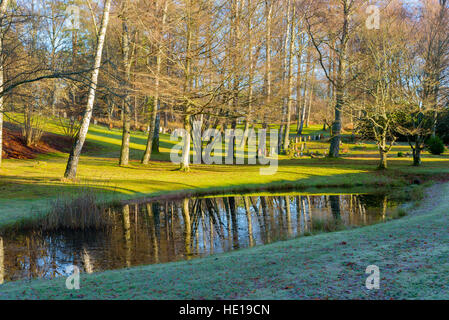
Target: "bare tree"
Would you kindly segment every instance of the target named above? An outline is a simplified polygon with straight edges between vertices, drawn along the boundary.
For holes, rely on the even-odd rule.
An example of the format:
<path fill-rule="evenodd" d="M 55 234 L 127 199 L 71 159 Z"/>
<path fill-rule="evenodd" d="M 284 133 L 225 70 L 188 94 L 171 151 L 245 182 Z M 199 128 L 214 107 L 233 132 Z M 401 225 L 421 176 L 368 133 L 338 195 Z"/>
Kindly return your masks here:
<path fill-rule="evenodd" d="M 287 90 L 286 104 L 287 102 L 286 110 L 285 129 L 283 147 L 286 151 L 289 147 L 290 130 L 291 116 L 293 100 L 292 93 L 293 95 L 293 75 L 294 51 L 295 35 L 296 15 L 295 6 L 292 6 L 290 0 L 288 1 L 287 16 L 287 27 L 289 31 L 287 34 L 288 44 L 287 56 L 288 56 L 286 64 L 287 72 Z"/>
<path fill-rule="evenodd" d="M 142 160 L 142 164 L 148 164 L 151 157 L 153 143 L 155 135 L 156 123 L 158 111 L 160 104 L 160 79 L 161 75 L 162 61 L 164 53 L 164 46 L 163 42 L 166 24 L 167 23 L 168 5 L 168 0 L 163 0 L 161 4 L 162 8 L 162 12 L 160 20 L 160 28 L 159 33 L 157 38 L 156 51 L 157 51 L 156 58 L 156 66 L 154 78 L 154 95 L 153 104 L 150 116 L 150 122 L 148 128 L 149 128 L 146 148 Z"/>
<path fill-rule="evenodd" d="M 414 35 L 419 34 L 420 36 L 414 46 L 410 48 L 415 50 L 411 53 L 406 67 L 402 76 L 403 80 L 401 84 L 403 95 L 403 101 L 402 120 L 397 129 L 407 138 L 413 154 L 413 166 L 420 166 L 422 162 L 421 156 L 427 139 L 430 135 L 435 134 L 436 122 L 439 107 L 444 104 L 442 92 L 443 84 L 447 77 L 447 70 L 449 66 L 449 38 L 448 33 L 449 3 L 445 1 L 423 0 L 422 14 L 417 21 L 409 17 L 411 29 L 409 39 L 412 39 Z"/>
<path fill-rule="evenodd" d="M 119 166 L 127 166 L 129 162 L 129 148 L 131 132 L 131 120 L 130 99 L 129 90 L 130 82 L 131 62 L 130 41 L 130 37 L 128 27 L 128 0 L 123 0 L 121 13 L 122 25 L 122 72 L 123 76 L 122 85 L 124 92 L 122 113 L 123 115 L 123 126 L 122 141 L 120 155 Z"/>
<path fill-rule="evenodd" d="M 402 8 L 398 6 L 393 6 L 383 12 L 383 23 L 378 30 L 361 30 L 358 35 L 359 40 L 356 48 L 358 64 L 353 69 L 355 81 L 351 84 L 351 96 L 347 102 L 352 107 L 350 112 L 356 111 L 359 131 L 367 138 L 373 138 L 378 147 L 380 158 L 378 169 L 387 169 L 387 155 L 397 138 L 397 116 L 401 109 L 402 93 L 399 84 L 402 80 L 403 72 L 409 58 L 409 52 L 405 48 L 408 40 L 407 28 L 405 28 L 401 15 Z"/>
<path fill-rule="evenodd" d="M 439 102 L 440 98 L 440 91 L 447 75 L 444 71 L 449 67 L 449 1 L 445 0 L 423 0 L 424 7 L 423 9 L 422 26 L 423 30 L 421 43 L 422 57 L 424 61 L 423 88 L 423 102 L 427 110 L 432 110 L 433 114 L 432 135 L 435 136 L 436 130 L 438 110 L 441 105 Z"/>
<path fill-rule="evenodd" d="M 309 9 L 310 11 L 306 19 L 309 36 L 319 56 L 318 58 L 326 77 L 331 84 L 335 91 L 336 100 L 334 111 L 334 121 L 332 127 L 332 133 L 329 151 L 329 157 L 338 157 L 340 148 L 342 125 L 342 118 L 343 110 L 346 105 L 345 101 L 346 91 L 349 82 L 348 73 L 351 63 L 348 54 L 348 49 L 350 42 L 359 29 L 360 21 L 354 20 L 354 15 L 363 3 L 363 1 L 349 0 L 320 0 L 318 1 L 313 1 Z M 336 72 L 335 76 L 330 75 L 326 67 L 326 63 L 332 59 L 332 55 L 325 56 L 325 52 L 331 52 L 335 53 L 335 57 L 332 62 L 336 67 Z"/>

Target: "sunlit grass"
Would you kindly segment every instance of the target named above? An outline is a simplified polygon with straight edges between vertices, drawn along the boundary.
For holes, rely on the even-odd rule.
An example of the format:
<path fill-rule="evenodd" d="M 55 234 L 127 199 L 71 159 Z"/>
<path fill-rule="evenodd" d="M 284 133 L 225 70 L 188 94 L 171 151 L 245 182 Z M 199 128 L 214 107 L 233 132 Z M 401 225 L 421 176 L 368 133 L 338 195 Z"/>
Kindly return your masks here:
<path fill-rule="evenodd" d="M 78 292 L 80 298 L 153 298 L 157 299 L 202 298 L 228 298 L 237 297 L 261 299 L 271 298 L 332 297 L 364 298 L 368 296 L 359 283 L 353 291 L 346 290 L 359 278 L 352 268 L 345 266 L 358 260 L 362 265 L 358 266 L 363 274 L 366 267 L 381 256 L 380 266 L 387 278 L 394 276 L 400 286 L 390 286 L 384 296 L 397 298 L 406 297 L 443 297 L 440 292 L 424 292 L 422 288 L 433 288 L 419 283 L 434 283 L 433 275 L 416 267 L 420 264 L 432 264 L 440 273 L 447 268 L 447 190 L 447 186 L 441 192 L 442 198 L 434 204 L 430 198 L 424 211 L 427 216 L 408 215 L 399 220 L 370 227 L 308 237 L 192 261 L 161 265 L 155 265 L 84 275 L 82 290 Z M 92 125 L 87 138 L 88 147 L 83 153 L 75 182 L 62 179 L 68 155 L 62 153 L 41 155 L 34 160 L 5 160 L 0 172 L 0 226 L 41 217 L 51 209 L 56 200 L 71 199 L 87 191 L 100 195 L 103 202 L 181 192 L 194 196 L 209 192 L 216 194 L 229 194 L 235 192 L 251 192 L 255 194 L 268 194 L 287 187 L 292 195 L 300 192 L 329 193 L 327 188 L 336 187 L 347 192 L 363 193 L 368 191 L 389 190 L 410 184 L 414 177 L 440 179 L 449 176 L 449 153 L 435 156 L 424 153 L 422 167 L 412 167 L 412 157 L 397 158 L 397 152 L 411 152 L 406 143 L 395 145 L 389 155 L 389 171 L 376 171 L 378 159 L 377 148 L 373 142 L 347 143 L 342 144 L 343 157 L 338 159 L 312 159 L 308 157 L 293 160 L 281 155 L 278 170 L 273 176 L 259 175 L 260 166 L 238 165 L 192 165 L 191 173 L 177 171 L 178 166 L 169 162 L 169 152 L 173 144 L 168 135 L 160 135 L 160 153 L 154 153 L 150 165 L 141 165 L 139 160 L 145 147 L 146 135 L 142 132 L 132 132 L 129 167 L 118 167 L 121 138 L 121 130 Z M 0 293 L 0 298 L 71 298 L 63 283 L 64 278 L 50 281 L 42 280 L 3 284 Z M 408 252 L 416 261 L 410 265 L 418 282 L 410 283 L 410 272 L 396 273 L 403 266 L 383 266 L 383 262 L 398 259 L 396 247 L 408 245 Z M 410 237 L 410 230 L 414 230 L 412 238 L 428 238 L 439 251 L 433 255 L 428 255 L 427 245 L 404 241 Z M 322 141 L 308 141 L 306 150 L 319 150 L 322 154 L 330 145 Z M 59 134 L 57 122 L 46 121 L 46 130 Z M 410 198 L 416 198 L 416 188 L 402 188 Z M 320 125 L 305 129 L 308 134 L 322 130 Z M 323 288 L 323 283 L 331 284 L 331 289 Z M 267 261 L 283 262 L 269 265 Z M 192 278 L 202 280 L 191 283 Z M 235 287 L 234 283 L 245 284 Z M 158 280 L 149 282 L 148 278 Z"/>
<path fill-rule="evenodd" d="M 141 165 L 140 161 L 146 142 L 146 134 L 142 132 L 132 132 L 130 151 L 130 164 L 126 167 L 118 167 L 121 139 L 121 130 L 115 129 L 111 130 L 100 125 L 91 125 L 87 140 L 88 145 L 80 161 L 76 182 L 62 180 L 68 155 L 62 153 L 42 155 L 32 160 L 5 160 L 0 171 L 0 224 L 31 216 L 47 209 L 50 201 L 62 193 L 74 193 L 88 185 L 94 190 L 107 192 L 111 199 L 121 199 L 139 197 L 151 194 L 184 190 L 234 190 L 238 189 L 253 190 L 265 184 L 291 185 L 303 188 L 321 186 L 388 185 L 404 182 L 403 175 L 416 174 L 439 174 L 449 173 L 449 153 L 436 157 L 425 153 L 422 168 L 411 167 L 411 158 L 397 158 L 397 151 L 408 151 L 406 144 L 396 145 L 390 153 L 390 171 L 383 173 L 376 171 L 378 155 L 376 146 L 372 143 L 363 143 L 362 150 L 360 145 L 343 143 L 342 150 L 348 150 L 343 159 L 313 159 L 305 156 L 299 159 L 289 159 L 285 156 L 280 156 L 279 168 L 275 175 L 267 176 L 260 175 L 260 165 L 193 165 L 190 174 L 177 171 L 178 165 L 169 162 L 169 153 L 174 143 L 167 134 L 160 134 L 160 152 L 152 155 L 152 162 L 148 165 Z M 322 154 L 329 147 L 328 142 L 310 141 L 306 143 L 308 151 L 319 150 Z M 60 133 L 57 121 L 51 120 L 45 122 L 45 129 L 51 132 Z M 310 126 L 309 130 L 320 130 L 322 126 Z"/>

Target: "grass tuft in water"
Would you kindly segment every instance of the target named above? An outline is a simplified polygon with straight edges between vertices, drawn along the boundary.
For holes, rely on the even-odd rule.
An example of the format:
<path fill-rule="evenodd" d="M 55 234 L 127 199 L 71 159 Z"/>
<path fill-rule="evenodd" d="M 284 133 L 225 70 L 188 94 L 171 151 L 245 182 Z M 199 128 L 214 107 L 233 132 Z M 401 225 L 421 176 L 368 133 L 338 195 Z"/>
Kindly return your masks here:
<path fill-rule="evenodd" d="M 52 202 L 49 214 L 43 219 L 39 223 L 42 229 L 46 231 L 63 229 L 78 230 L 93 229 L 97 230 L 104 229 L 112 225 L 112 222 L 106 209 L 106 204 L 99 199 L 97 194 L 88 189 L 86 189 L 74 196 L 70 197 L 60 197 Z"/>

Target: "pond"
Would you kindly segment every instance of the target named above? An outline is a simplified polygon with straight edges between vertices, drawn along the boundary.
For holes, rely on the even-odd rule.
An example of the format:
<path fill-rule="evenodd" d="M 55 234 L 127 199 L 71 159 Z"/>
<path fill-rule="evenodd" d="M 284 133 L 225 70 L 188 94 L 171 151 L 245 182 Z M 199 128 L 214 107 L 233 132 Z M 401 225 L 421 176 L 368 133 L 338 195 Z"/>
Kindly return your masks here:
<path fill-rule="evenodd" d="M 94 222 L 84 219 L 79 228 L 70 228 L 59 220 L 49 219 L 28 227 L 5 233 L 0 237 L 0 282 L 32 278 L 52 278 L 66 275 L 66 266 L 76 265 L 83 272 L 88 273 L 147 264 L 162 263 L 190 259 L 232 250 L 266 244 L 282 240 L 309 235 L 316 232 L 329 232 L 339 230 L 343 228 L 369 225 L 387 220 L 396 204 L 385 195 L 358 195 L 350 194 L 328 195 L 304 195 L 287 193 L 280 195 L 239 195 L 223 197 L 202 197 L 169 201 L 156 201 L 143 204 L 126 205 L 102 210 Z M 72 216 L 64 219 L 77 219 Z"/>

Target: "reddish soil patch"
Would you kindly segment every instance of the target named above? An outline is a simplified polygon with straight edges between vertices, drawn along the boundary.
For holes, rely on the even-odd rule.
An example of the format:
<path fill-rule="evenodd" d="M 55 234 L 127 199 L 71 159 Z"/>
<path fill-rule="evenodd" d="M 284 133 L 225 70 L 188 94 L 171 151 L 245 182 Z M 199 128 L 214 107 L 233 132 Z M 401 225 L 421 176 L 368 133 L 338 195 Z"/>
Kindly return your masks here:
<path fill-rule="evenodd" d="M 40 154 L 59 152 L 68 153 L 71 149 L 72 143 L 71 138 L 50 133 L 44 133 L 40 142 L 35 146 L 27 147 L 21 133 L 20 127 L 10 123 L 4 123 L 3 134 L 3 157 L 6 159 L 31 159 L 35 158 Z"/>

